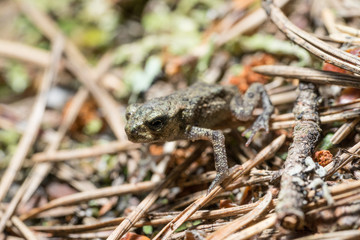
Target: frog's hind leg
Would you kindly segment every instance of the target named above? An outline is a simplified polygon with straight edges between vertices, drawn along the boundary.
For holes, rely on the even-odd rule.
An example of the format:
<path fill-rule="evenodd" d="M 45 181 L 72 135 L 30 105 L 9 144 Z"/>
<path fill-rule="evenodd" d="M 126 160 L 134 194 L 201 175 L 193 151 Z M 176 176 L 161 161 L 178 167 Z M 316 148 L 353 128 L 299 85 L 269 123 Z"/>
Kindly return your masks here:
<path fill-rule="evenodd" d="M 243 136 L 244 135 L 251 131 L 251 135 L 245 145 L 249 145 L 257 131 L 264 129 L 268 132 L 269 130 L 269 120 L 274 108 L 266 91 L 263 85 L 259 83 L 255 83 L 251 85 L 242 97 L 240 93 L 236 93 L 232 100 L 230 104 L 230 108 L 232 112 L 237 119 L 241 121 L 249 121 L 252 117 L 252 113 L 254 109 L 258 104 L 261 98 L 262 104 L 263 112 L 256 120 L 250 128 L 243 132 Z"/>
<path fill-rule="evenodd" d="M 186 133 L 187 139 L 192 140 L 206 140 L 210 141 L 213 145 L 214 156 L 215 160 L 216 176 L 208 189 L 208 193 L 215 187 L 219 185 L 229 174 L 229 170 L 227 162 L 227 159 L 225 147 L 225 138 L 222 132 L 218 130 L 214 130 L 203 128 L 192 126 L 187 126 Z"/>

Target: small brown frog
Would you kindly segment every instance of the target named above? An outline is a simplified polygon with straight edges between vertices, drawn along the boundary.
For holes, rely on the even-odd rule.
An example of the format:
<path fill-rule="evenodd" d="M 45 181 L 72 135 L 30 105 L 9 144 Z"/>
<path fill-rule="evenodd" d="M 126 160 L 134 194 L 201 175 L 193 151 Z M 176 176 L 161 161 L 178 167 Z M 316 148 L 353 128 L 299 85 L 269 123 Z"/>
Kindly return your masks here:
<path fill-rule="evenodd" d="M 213 144 L 215 163 L 217 173 L 215 178 L 209 188 L 209 191 L 219 184 L 228 176 L 229 172 L 223 134 L 220 130 L 211 130 L 225 121 L 230 120 L 234 117 L 238 120 L 245 121 L 252 119 L 252 111 L 258 104 L 261 98 L 263 108 L 263 112 L 256 120 L 252 126 L 243 133 L 252 132 L 246 144 L 250 144 L 256 132 L 262 129 L 269 131 L 269 119 L 274 109 L 270 100 L 262 84 L 258 83 L 252 84 L 243 97 L 235 86 L 224 86 L 208 84 L 199 82 L 183 90 L 177 91 L 167 96 L 153 99 L 143 104 L 133 104 L 128 106 L 126 114 L 127 123 L 125 129 L 127 135 L 130 141 L 144 143 L 172 141 L 181 139 L 194 140 L 209 140 Z"/>

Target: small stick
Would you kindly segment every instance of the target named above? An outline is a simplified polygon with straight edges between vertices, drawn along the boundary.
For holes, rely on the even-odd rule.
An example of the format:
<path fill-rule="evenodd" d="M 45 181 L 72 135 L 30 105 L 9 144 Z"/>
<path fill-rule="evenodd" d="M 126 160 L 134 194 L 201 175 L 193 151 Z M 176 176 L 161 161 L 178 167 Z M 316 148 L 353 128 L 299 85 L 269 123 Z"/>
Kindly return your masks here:
<path fill-rule="evenodd" d="M 50 54 L 48 51 L 38 48 L 19 43 L 15 43 L 14 41 L 1 40 L 0 38 L 0 55 L 9 58 L 13 58 L 17 60 L 28 62 L 42 67 L 48 67 L 50 63 Z"/>
<path fill-rule="evenodd" d="M 331 34 L 330 37 L 332 40 L 341 43 L 349 43 L 353 45 L 358 45 L 360 42 L 360 38 L 354 37 L 347 34 L 341 33 L 337 33 L 335 34 Z"/>
<path fill-rule="evenodd" d="M 360 113 L 360 108 L 356 108 L 352 110 L 346 110 L 342 112 L 338 113 L 335 113 L 323 116 L 320 117 L 320 121 L 323 125 L 324 124 L 330 123 L 338 121 L 343 121 L 349 119 L 353 119 L 358 117 Z M 287 128 L 293 127 L 296 122 L 295 120 L 289 120 L 285 121 L 276 121 L 271 123 L 270 125 L 270 129 L 273 130 Z"/>
<path fill-rule="evenodd" d="M 298 79 L 302 81 L 311 82 L 317 84 L 324 84 L 345 86 L 357 88 L 360 88 L 360 77 L 353 75 L 327 71 L 318 70 L 307 68 L 291 66 L 273 65 L 264 65 L 262 66 L 253 67 L 252 70 L 258 73 L 269 76 L 279 76 L 289 78 L 294 78 Z"/>
<path fill-rule="evenodd" d="M 327 7 L 325 7 L 321 12 L 321 17 L 328 32 L 330 34 L 338 33 L 339 32 L 335 25 L 335 15 L 333 11 L 331 11 L 331 9 Z"/>
<path fill-rule="evenodd" d="M 346 25 L 336 24 L 336 28 L 340 31 L 344 33 L 346 33 L 356 37 L 360 37 L 360 30 L 358 29 L 347 26 Z"/>
<path fill-rule="evenodd" d="M 275 106 L 283 104 L 292 103 L 295 101 L 298 94 L 296 91 L 289 91 L 287 92 L 286 92 L 270 95 L 270 99 L 273 104 Z"/>
<path fill-rule="evenodd" d="M 21 233 L 24 237 L 25 239 L 30 240 L 36 240 L 38 239 L 34 233 L 33 232 L 33 231 L 28 228 L 26 224 L 23 223 L 18 217 L 14 216 L 10 218 L 12 219 L 11 220 L 14 225 Z"/>
<path fill-rule="evenodd" d="M 303 212 L 303 208 L 306 194 L 306 183 L 310 173 L 304 170 L 307 169 L 306 158 L 311 157 L 317 142 L 320 136 L 319 117 L 317 109 L 318 107 L 317 97 L 319 96 L 315 87 L 312 83 L 303 83 L 301 82 L 299 86 L 300 92 L 293 111 L 296 120 L 295 122 L 293 142 L 289 148 L 288 156 L 285 162 L 284 170 L 281 179 L 281 189 L 279 195 L 279 202 L 276 207 L 276 210 L 278 218 L 282 227 L 286 229 L 301 229 L 304 225 L 305 216 Z"/>
<path fill-rule="evenodd" d="M 33 217 L 38 215 L 43 212 L 57 207 L 77 204 L 82 202 L 100 198 L 116 196 L 120 196 L 126 194 L 135 194 L 138 192 L 145 192 L 150 191 L 156 186 L 157 182 L 144 181 L 139 183 L 131 184 L 124 184 L 117 186 L 106 187 L 98 189 L 76 193 L 70 195 L 55 199 L 41 206 L 42 207 L 35 208 L 24 214 L 20 216 L 20 219 L 25 220 Z M 266 176 L 245 181 L 238 181 L 231 184 L 226 188 L 227 191 L 244 186 L 268 182 L 275 179 L 278 174 L 280 176 L 277 171 L 268 176 Z M 193 181 L 182 183 L 176 185 L 183 186 L 189 186 L 199 184 L 199 182 Z M 211 182 L 215 176 L 215 172 L 209 178 L 205 178 L 201 181 L 206 182 Z"/>
<path fill-rule="evenodd" d="M 42 212 L 56 207 L 76 204 L 85 201 L 106 197 L 116 196 L 120 196 L 125 194 L 136 193 L 140 191 L 143 192 L 149 191 L 155 187 L 157 183 L 155 182 L 146 181 L 141 183 L 129 184 L 123 184 L 119 186 L 106 187 L 104 188 L 82 192 L 77 193 L 55 199 L 42 206 L 35 208 L 24 214 L 20 216 L 20 220 L 25 220 L 35 216 Z"/>
<path fill-rule="evenodd" d="M 360 119 L 360 118 L 355 118 L 357 119 L 352 120 L 349 122 L 344 123 L 334 134 L 330 140 L 332 144 L 338 144 L 350 134 L 358 123 L 359 123 Z"/>
<path fill-rule="evenodd" d="M 96 146 L 71 150 L 48 151 L 40 153 L 34 154 L 31 160 L 35 162 L 56 162 L 73 159 L 78 159 L 99 156 L 105 154 L 113 154 L 115 153 L 133 149 L 137 149 L 141 145 L 128 142 L 120 141 L 115 141 L 102 145 Z"/>
<path fill-rule="evenodd" d="M 264 231 L 264 230 L 274 226 L 276 224 L 277 220 L 276 215 L 271 215 L 271 216 L 245 229 L 226 238 L 226 240 L 233 240 L 244 239 L 248 239 L 255 235 Z"/>

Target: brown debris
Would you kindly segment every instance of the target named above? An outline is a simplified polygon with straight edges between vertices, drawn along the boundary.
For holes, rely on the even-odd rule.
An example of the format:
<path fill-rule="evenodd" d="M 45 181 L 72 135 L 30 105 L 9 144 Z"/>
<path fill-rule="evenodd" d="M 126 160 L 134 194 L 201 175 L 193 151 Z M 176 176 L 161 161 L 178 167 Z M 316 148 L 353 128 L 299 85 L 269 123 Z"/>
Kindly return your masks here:
<path fill-rule="evenodd" d="M 238 87 L 241 92 L 245 92 L 252 83 L 259 82 L 264 84 L 269 80 L 266 76 L 259 74 L 253 71 L 252 68 L 257 66 L 264 65 L 271 65 L 275 63 L 275 60 L 271 55 L 267 54 L 261 54 L 261 55 L 251 58 L 250 62 L 244 65 L 242 72 L 238 75 L 236 76 L 232 76 L 229 81 L 232 84 L 238 86 Z"/>
<path fill-rule="evenodd" d="M 147 237 L 142 235 L 135 234 L 137 233 L 128 232 L 127 234 L 123 236 L 120 240 L 151 240 Z"/>
<path fill-rule="evenodd" d="M 315 151 L 314 158 L 315 162 L 319 163 L 319 165 L 323 166 L 323 167 L 330 163 L 333 159 L 333 156 L 330 151 L 326 150 L 321 150 L 316 152 Z"/>
<path fill-rule="evenodd" d="M 99 130 L 104 130 L 104 127 L 105 123 L 104 118 L 101 117 L 98 111 L 97 112 L 98 107 L 94 99 L 92 98 L 88 98 L 86 102 L 84 102 L 81 108 L 75 121 L 69 130 L 73 135 L 77 135 L 81 134 L 84 130 L 85 126 L 91 122 L 92 121 L 98 120 L 98 121 L 102 122 L 102 128 Z M 65 118 L 67 114 L 69 114 L 68 110 L 72 103 L 72 98 L 71 100 L 67 102 L 64 108 L 63 113 L 63 118 Z"/>

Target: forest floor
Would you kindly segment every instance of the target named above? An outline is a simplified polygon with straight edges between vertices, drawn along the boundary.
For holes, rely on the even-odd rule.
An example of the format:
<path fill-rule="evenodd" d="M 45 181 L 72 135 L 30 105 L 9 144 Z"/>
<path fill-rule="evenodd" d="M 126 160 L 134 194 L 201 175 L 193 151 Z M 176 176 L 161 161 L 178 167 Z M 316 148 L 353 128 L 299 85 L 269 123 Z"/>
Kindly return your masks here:
<path fill-rule="evenodd" d="M 181 0 L 177 1 L 155 0 L 128 1 L 112 0 L 64 0 L 60 1 L 22 0 L 3 0 L 0 4 L 0 239 L 118 239 L 135 240 L 158 239 L 360 239 L 360 89 L 360 5 L 358 0 L 287 1 L 231 0 Z M 126 109 L 130 104 L 146 102 L 192 85 L 197 82 L 235 86 L 244 94 L 252 83 L 262 83 L 274 107 L 268 131 L 259 131 L 248 146 L 249 134 L 242 134 L 256 118 L 235 128 L 230 122 L 222 123 L 230 174 L 222 183 L 207 191 L 216 174 L 213 153 L 220 150 L 209 141 L 184 140 L 155 143 L 132 143 L 125 132 Z M 253 113 L 254 117 L 260 115 L 263 111 L 260 103 Z M 194 106 L 190 98 L 187 106 Z M 210 94 L 209 104 L 214 102 Z"/>

